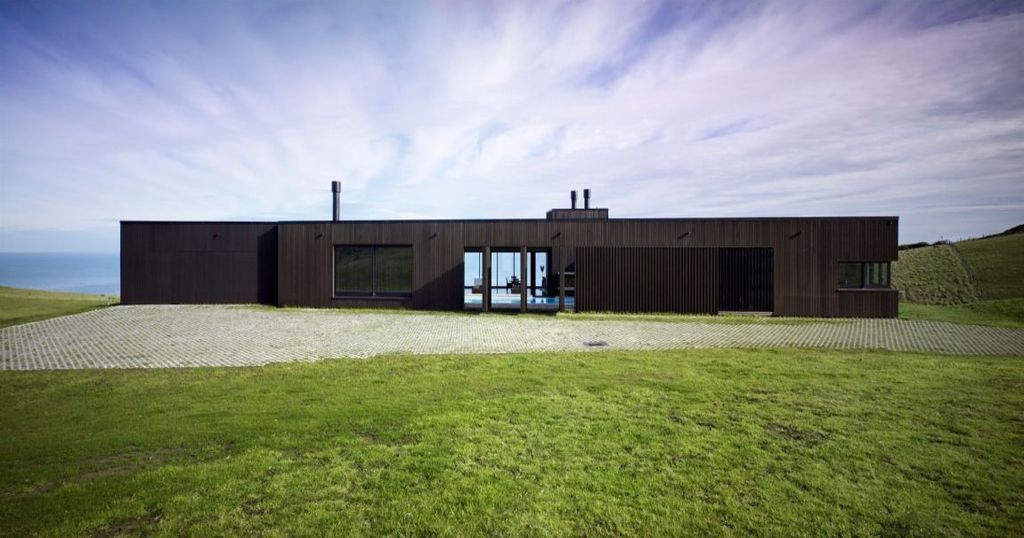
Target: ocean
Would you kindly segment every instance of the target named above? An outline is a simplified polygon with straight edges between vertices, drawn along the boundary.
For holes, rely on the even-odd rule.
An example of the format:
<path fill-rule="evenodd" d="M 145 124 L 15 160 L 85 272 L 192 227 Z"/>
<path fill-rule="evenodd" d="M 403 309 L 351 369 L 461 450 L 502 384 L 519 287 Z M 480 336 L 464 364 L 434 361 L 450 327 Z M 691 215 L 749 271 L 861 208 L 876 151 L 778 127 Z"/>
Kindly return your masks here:
<path fill-rule="evenodd" d="M 0 285 L 22 288 L 83 293 L 116 295 L 120 294 L 119 254 L 115 253 L 0 253 Z"/>

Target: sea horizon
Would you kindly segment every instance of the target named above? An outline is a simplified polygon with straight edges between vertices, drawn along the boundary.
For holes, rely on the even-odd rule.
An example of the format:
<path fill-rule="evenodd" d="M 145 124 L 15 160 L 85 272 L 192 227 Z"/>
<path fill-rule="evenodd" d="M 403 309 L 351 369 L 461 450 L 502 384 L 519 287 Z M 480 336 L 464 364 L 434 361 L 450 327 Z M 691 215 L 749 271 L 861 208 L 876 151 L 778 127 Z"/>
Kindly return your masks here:
<path fill-rule="evenodd" d="M 113 252 L 0 252 L 0 286 L 40 290 L 109 295 L 120 295 L 120 253 Z"/>

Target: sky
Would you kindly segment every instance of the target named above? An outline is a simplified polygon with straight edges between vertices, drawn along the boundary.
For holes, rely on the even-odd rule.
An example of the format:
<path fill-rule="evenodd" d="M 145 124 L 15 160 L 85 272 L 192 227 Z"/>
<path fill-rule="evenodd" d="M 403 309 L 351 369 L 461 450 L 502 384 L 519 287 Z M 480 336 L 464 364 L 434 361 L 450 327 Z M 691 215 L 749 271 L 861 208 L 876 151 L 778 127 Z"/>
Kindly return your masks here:
<path fill-rule="evenodd" d="M 994 234 L 1024 221 L 1024 2 L 797 2 L 620 2 L 145 2 L 0 0 L 0 251 L 117 251 L 119 220 L 329 220 L 331 180 L 342 181 L 343 219 L 543 218 L 547 209 L 567 206 L 569 190 L 591 188 L 595 206 L 608 207 L 613 218 L 898 215 L 901 243 Z"/>

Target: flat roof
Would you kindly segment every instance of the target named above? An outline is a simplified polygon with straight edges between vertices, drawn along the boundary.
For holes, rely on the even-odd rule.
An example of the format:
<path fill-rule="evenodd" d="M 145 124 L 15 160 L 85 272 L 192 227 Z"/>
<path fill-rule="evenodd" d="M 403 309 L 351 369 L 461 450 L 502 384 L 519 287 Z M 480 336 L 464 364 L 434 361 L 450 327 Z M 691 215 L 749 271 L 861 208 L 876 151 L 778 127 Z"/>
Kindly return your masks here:
<path fill-rule="evenodd" d="M 813 216 L 809 217 L 667 217 L 645 218 L 576 218 L 558 219 L 536 218 L 478 219 L 396 219 L 348 220 L 333 221 L 329 219 L 325 220 L 246 221 L 178 221 L 156 220 L 120 220 L 126 224 L 137 223 L 160 224 L 320 224 L 363 224 L 426 223 L 455 223 L 459 222 L 480 223 L 507 222 L 658 222 L 685 221 L 770 221 L 793 220 L 899 220 L 899 216 Z"/>

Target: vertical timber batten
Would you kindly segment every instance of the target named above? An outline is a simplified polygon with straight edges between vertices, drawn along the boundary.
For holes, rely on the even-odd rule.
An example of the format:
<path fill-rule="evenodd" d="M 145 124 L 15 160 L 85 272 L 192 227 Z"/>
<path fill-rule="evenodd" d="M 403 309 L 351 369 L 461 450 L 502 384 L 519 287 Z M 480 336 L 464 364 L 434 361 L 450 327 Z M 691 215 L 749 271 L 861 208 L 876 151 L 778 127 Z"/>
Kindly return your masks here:
<path fill-rule="evenodd" d="M 715 314 L 719 305 L 713 298 L 717 297 L 716 260 L 716 249 L 704 247 L 579 247 L 576 258 L 576 283 L 575 299 L 577 311 L 658 312 Z"/>
<path fill-rule="evenodd" d="M 683 308 L 715 312 L 719 304 L 719 268 L 715 249 L 744 248 L 771 249 L 771 306 L 776 316 L 891 317 L 898 315 L 897 290 L 838 290 L 837 270 L 840 261 L 891 262 L 897 259 L 898 217 L 827 217 L 815 218 L 723 219 L 596 219 L 570 218 L 463 221 L 440 220 L 432 221 L 186 222 L 121 222 L 121 297 L 123 304 L 195 303 L 258 303 L 306 307 L 399 306 L 426 309 L 462 309 L 465 248 L 483 248 L 484 280 L 482 310 L 493 309 L 491 245 L 532 249 L 550 249 L 551 293 L 557 288 L 559 311 L 566 311 L 566 272 L 576 263 L 576 306 L 583 311 L 604 306 L 629 311 L 672 311 Z M 333 248 L 335 244 L 412 246 L 413 288 L 409 297 L 351 299 L 333 296 Z M 522 284 L 527 293 L 536 264 L 528 261 Z M 584 249 L 622 249 L 613 254 Z M 765 302 L 763 286 L 757 301 Z M 683 249 L 699 249 L 688 254 Z"/>

